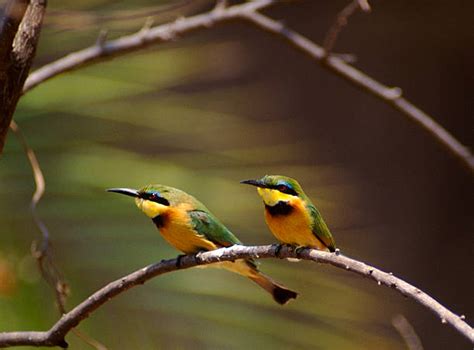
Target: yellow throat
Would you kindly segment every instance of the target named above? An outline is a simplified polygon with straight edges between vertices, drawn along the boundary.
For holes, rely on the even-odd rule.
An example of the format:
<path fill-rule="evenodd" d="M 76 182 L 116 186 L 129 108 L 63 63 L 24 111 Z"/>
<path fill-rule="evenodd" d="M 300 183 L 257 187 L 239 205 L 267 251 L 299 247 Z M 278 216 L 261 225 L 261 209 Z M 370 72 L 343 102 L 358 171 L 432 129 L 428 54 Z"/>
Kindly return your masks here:
<path fill-rule="evenodd" d="M 258 194 L 262 197 L 263 200 L 266 205 L 273 206 L 277 204 L 278 202 L 282 201 L 287 202 L 291 202 L 294 197 L 293 195 L 283 193 L 277 190 L 265 188 L 258 187 L 257 190 Z"/>
<path fill-rule="evenodd" d="M 140 198 L 135 198 L 135 202 L 138 208 L 144 212 L 148 217 L 153 218 L 164 213 L 165 212 L 169 209 L 169 207 L 158 203 Z"/>

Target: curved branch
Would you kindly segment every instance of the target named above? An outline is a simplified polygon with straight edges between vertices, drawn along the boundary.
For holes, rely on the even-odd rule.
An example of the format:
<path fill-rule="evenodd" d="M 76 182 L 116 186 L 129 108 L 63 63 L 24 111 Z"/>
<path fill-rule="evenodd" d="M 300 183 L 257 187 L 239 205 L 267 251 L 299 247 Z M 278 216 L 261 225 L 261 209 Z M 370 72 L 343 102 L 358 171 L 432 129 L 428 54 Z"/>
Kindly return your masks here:
<path fill-rule="evenodd" d="M 173 22 L 161 25 L 151 28 L 145 27 L 137 33 L 119 38 L 115 40 L 103 42 L 99 41 L 94 46 L 78 51 L 72 53 L 51 63 L 46 65 L 31 73 L 26 81 L 23 90 L 24 94 L 35 87 L 39 84 L 56 76 L 62 73 L 78 69 L 96 62 L 123 55 L 131 51 L 136 51 L 147 47 L 151 45 L 170 41 L 174 39 L 178 36 L 195 30 L 208 28 L 215 24 L 239 18 L 245 14 L 257 11 L 267 7 L 277 2 L 276 0 L 255 0 L 250 2 L 225 8 L 220 6 L 206 13 L 185 18 L 181 18 Z"/>
<path fill-rule="evenodd" d="M 346 26 L 350 17 L 359 9 L 365 12 L 370 12 L 371 8 L 367 0 L 354 0 L 344 7 L 337 16 L 335 21 L 329 30 L 324 39 L 323 43 L 323 47 L 327 55 L 331 54 L 336 43 L 338 37 L 344 26 Z"/>
<path fill-rule="evenodd" d="M 411 298 L 431 311 L 445 323 L 450 325 L 474 344 L 474 331 L 464 320 L 464 316 L 459 316 L 450 311 L 426 293 L 390 273 L 384 272 L 364 263 L 336 253 L 330 253 L 307 248 L 297 249 L 284 245 L 280 250 L 278 245 L 256 246 L 244 246 L 236 245 L 231 247 L 193 255 L 188 255 L 179 259 L 179 267 L 177 259 L 166 260 L 150 265 L 112 282 L 93 294 L 61 318 L 50 330 L 42 332 L 10 332 L 0 333 L 0 347 L 25 345 L 44 346 L 68 346 L 64 339 L 68 332 L 86 318 L 95 310 L 112 298 L 133 287 L 144 283 L 154 277 L 170 272 L 202 265 L 214 264 L 223 261 L 232 261 L 243 258 L 295 258 L 330 264 L 338 268 L 369 278 L 377 283 L 394 289 L 404 296 Z"/>
<path fill-rule="evenodd" d="M 472 172 L 474 172 L 474 155 L 452 135 L 431 117 L 404 98 L 402 96 L 402 90 L 397 87 L 389 87 L 382 84 L 346 62 L 340 57 L 328 55 L 323 48 L 302 35 L 290 29 L 279 22 L 257 12 L 244 13 L 244 17 L 261 29 L 277 35 L 319 63 L 324 67 L 335 73 L 354 85 L 365 90 L 401 112 L 428 132 L 446 149 L 457 158 Z"/>
<path fill-rule="evenodd" d="M 415 331 L 413 327 L 407 319 L 407 318 L 400 313 L 392 318 L 392 324 L 397 331 L 403 339 L 406 345 L 408 350 L 423 350 L 423 346 L 420 339 Z"/>
<path fill-rule="evenodd" d="M 110 41 L 99 40 L 94 46 L 75 52 L 42 67 L 30 74 L 24 85 L 23 93 L 27 92 L 43 82 L 65 72 L 72 71 L 91 64 L 145 48 L 153 44 L 165 42 L 175 39 L 179 35 L 199 29 L 208 28 L 213 25 L 234 19 L 244 18 L 261 28 L 281 37 L 322 65 L 356 86 L 361 88 L 398 110 L 429 133 L 446 149 L 463 163 L 470 171 L 474 173 L 474 157 L 470 150 L 461 143 L 430 116 L 402 97 L 402 90 L 397 87 L 387 87 L 346 62 L 340 57 L 330 55 L 321 47 L 305 37 L 274 20 L 257 12 L 276 3 L 276 0 L 254 0 L 247 3 L 226 7 L 218 6 L 210 12 L 178 20 L 152 28 L 145 27 L 140 31 L 134 34 Z M 358 0 L 359 6 L 366 1 Z"/>

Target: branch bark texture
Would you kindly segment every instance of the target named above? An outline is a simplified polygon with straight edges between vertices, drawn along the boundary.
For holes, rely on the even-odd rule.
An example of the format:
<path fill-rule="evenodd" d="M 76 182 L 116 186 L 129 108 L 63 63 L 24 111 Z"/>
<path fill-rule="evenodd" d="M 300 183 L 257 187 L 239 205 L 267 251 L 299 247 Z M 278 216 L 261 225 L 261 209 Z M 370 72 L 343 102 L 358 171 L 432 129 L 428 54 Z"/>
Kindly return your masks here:
<path fill-rule="evenodd" d="M 372 280 L 379 285 L 387 286 L 397 291 L 404 296 L 411 298 L 435 314 L 442 323 L 448 324 L 474 344 L 474 330 L 464 321 L 464 317 L 456 315 L 427 294 L 416 287 L 391 274 L 364 263 L 336 253 L 330 253 L 307 248 L 297 249 L 287 246 L 280 249 L 278 245 L 256 246 L 251 247 L 236 245 L 231 247 L 193 255 L 187 255 L 179 259 L 164 260 L 159 263 L 153 264 L 136 271 L 107 285 L 93 294 L 69 312 L 63 315 L 56 324 L 47 331 L 41 332 L 10 332 L 0 333 L 0 347 L 25 345 L 40 346 L 67 346 L 65 339 L 66 335 L 83 320 L 102 305 L 112 298 L 135 286 L 143 284 L 152 278 L 163 274 L 200 265 L 214 264 L 223 261 L 231 261 L 244 258 L 295 258 L 329 264 L 347 271 L 352 272 Z"/>
<path fill-rule="evenodd" d="M 4 146 L 6 136 L 18 101 L 22 93 L 22 89 L 32 63 L 35 54 L 46 6 L 46 0 L 10 0 L 6 5 L 4 15 L 0 27 L 0 154 Z"/>

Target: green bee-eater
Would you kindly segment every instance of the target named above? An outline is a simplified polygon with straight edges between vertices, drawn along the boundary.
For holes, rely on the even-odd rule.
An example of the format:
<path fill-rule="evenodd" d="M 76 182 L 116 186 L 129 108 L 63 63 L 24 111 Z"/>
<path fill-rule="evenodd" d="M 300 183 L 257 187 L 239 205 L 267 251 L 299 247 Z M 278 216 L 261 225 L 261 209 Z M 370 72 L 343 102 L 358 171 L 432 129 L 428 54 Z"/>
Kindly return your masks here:
<path fill-rule="evenodd" d="M 115 188 L 107 190 L 134 197 L 136 205 L 152 220 L 165 240 L 177 249 L 186 254 L 192 254 L 204 251 L 209 251 L 241 243 L 233 233 L 228 229 L 200 202 L 192 196 L 178 189 L 162 185 L 149 185 L 139 190 L 120 188 Z M 297 293 L 278 284 L 269 277 L 261 273 L 252 259 L 241 259 L 234 262 L 223 262 L 211 265 L 221 267 L 249 278 L 272 295 L 275 301 L 281 304 L 287 303 L 289 299 L 297 297 Z"/>
<path fill-rule="evenodd" d="M 270 229 L 276 238 L 282 243 L 300 246 L 304 246 L 324 250 L 335 251 L 335 242 L 329 230 L 320 213 L 308 197 L 303 191 L 300 185 L 296 180 L 289 177 L 277 175 L 267 175 L 258 180 L 245 180 L 240 183 L 257 186 L 258 194 L 262 197 L 265 207 L 265 219 Z"/>

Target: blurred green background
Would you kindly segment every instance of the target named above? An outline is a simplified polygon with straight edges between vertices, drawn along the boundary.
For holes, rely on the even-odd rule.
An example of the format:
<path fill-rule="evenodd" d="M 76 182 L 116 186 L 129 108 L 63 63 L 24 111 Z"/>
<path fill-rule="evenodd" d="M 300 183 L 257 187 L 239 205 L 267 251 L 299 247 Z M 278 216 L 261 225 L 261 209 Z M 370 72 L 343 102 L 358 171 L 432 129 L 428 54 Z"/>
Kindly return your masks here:
<path fill-rule="evenodd" d="M 60 76 L 42 85 L 22 98 L 15 117 L 39 158 L 47 181 L 47 191 L 38 210 L 52 233 L 55 258 L 73 291 L 68 301 L 69 309 L 105 284 L 143 266 L 176 255 L 132 201 L 103 191 L 110 187 L 139 187 L 153 182 L 178 187 L 198 197 L 247 244 L 266 244 L 275 242 L 264 223 L 262 205 L 254 190 L 239 184 L 239 180 L 280 173 L 297 178 L 325 216 L 339 247 L 345 254 L 394 273 L 417 286 L 469 320 L 474 311 L 472 277 L 473 182 L 470 174 L 428 135 L 392 109 L 325 70 L 278 39 L 243 22 L 233 22 L 183 36 L 175 41 Z M 293 349 L 405 349 L 405 345 L 391 323 L 392 316 L 402 312 L 412 324 L 427 349 L 469 349 L 464 339 L 422 307 L 396 293 L 344 271 L 321 265 L 264 259 L 260 269 L 302 294 L 299 299 L 282 308 L 253 284 L 236 275 L 215 269 L 194 269 L 161 276 L 110 301 L 82 323 L 80 328 L 112 349 L 235 349 L 250 348 Z M 388 85 L 400 86 L 408 98 L 435 118 L 468 146 L 474 145 L 472 83 L 473 34 L 469 29 L 474 3 L 465 1 L 401 1 L 372 1 L 372 14 L 356 14 L 340 37 L 335 51 L 357 54 L 357 66 Z M 31 242 L 39 236 L 27 207 L 34 188 L 31 171 L 19 144 L 10 134 L 0 165 L 0 330 L 47 330 L 58 318 L 51 290 L 40 277 L 30 253 Z M 69 52 L 92 44 L 101 29 L 108 29 L 110 39 L 139 30 L 148 14 L 171 1 L 51 0 L 35 65 L 40 66 Z M 320 43 L 334 17 L 347 1 L 303 1 L 282 4 L 266 12 Z M 155 24 L 210 9 L 210 1 L 186 1 L 179 9 L 154 16 Z M 69 334 L 70 349 L 85 349 L 89 346 Z"/>

